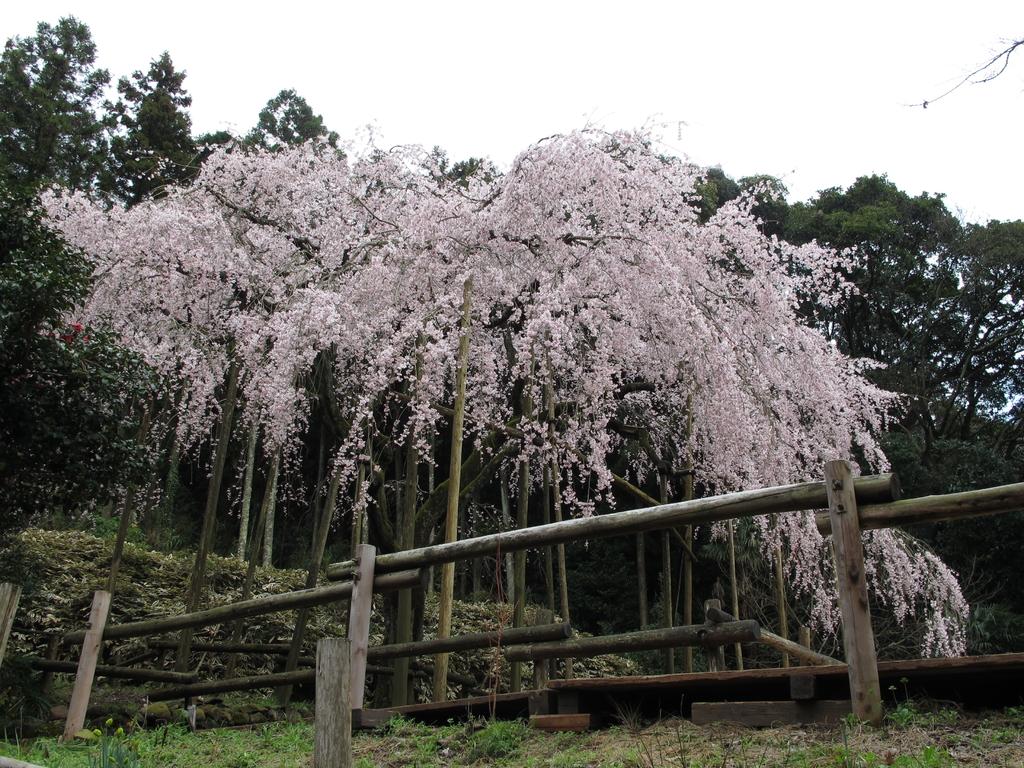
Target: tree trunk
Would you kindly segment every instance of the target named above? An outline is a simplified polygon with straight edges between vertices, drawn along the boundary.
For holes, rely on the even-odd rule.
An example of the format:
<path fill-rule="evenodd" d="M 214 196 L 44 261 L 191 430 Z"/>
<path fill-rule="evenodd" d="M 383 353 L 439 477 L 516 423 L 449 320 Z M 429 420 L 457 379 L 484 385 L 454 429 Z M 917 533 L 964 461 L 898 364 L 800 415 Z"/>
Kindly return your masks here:
<path fill-rule="evenodd" d="M 233 361 L 229 368 L 225 398 L 214 454 L 213 474 L 209 485 L 199 544 L 190 580 L 186 606 L 186 613 L 192 612 L 198 609 L 204 591 L 207 558 L 212 545 L 215 529 L 216 513 L 218 505 L 237 394 L 238 374 L 238 363 Z M 193 630 L 187 629 L 181 632 L 176 660 L 176 671 L 182 672 L 188 669 Z"/>
<path fill-rule="evenodd" d="M 511 506 L 507 471 L 503 468 L 500 474 L 500 491 L 502 515 L 502 524 L 503 530 L 512 530 L 513 526 L 511 514 Z M 502 591 L 507 602 L 514 603 L 515 595 L 515 574 L 513 553 L 509 552 L 503 555 L 505 574 L 505 583 Z"/>
<path fill-rule="evenodd" d="M 472 288 L 472 277 L 464 282 L 461 327 L 456 376 L 455 411 L 453 419 L 446 523 L 445 528 L 445 543 L 453 542 L 457 539 L 462 460 L 462 446 L 466 382 L 469 348 L 469 334 Z M 442 571 L 437 638 L 446 638 L 450 636 L 454 580 L 454 563 L 444 563 Z M 442 653 L 435 657 L 433 685 L 433 697 L 435 701 L 447 700 L 447 685 L 448 655 Z"/>
<path fill-rule="evenodd" d="M 774 555 L 774 565 L 776 588 L 776 597 L 779 616 L 779 634 L 783 639 L 789 640 L 787 606 L 784 571 L 783 554 L 781 546 L 775 548 Z M 782 667 L 786 668 L 790 666 L 789 653 L 782 653 Z"/>
<path fill-rule="evenodd" d="M 526 550 L 514 552 L 514 579 L 513 628 L 519 628 L 524 625 L 525 613 L 526 585 Z M 519 530 L 528 527 L 529 492 L 530 484 L 530 470 L 528 461 L 524 460 L 519 462 L 519 473 L 516 526 Z M 520 692 L 522 685 L 522 668 L 520 662 L 512 662 L 510 669 L 510 692 Z"/>
<path fill-rule="evenodd" d="M 331 480 L 318 522 L 311 548 L 310 557 L 305 584 L 305 589 L 316 587 L 321 567 L 332 520 L 335 511 L 340 482 L 340 474 L 336 471 Z M 300 609 L 297 614 L 285 667 L 285 671 L 293 671 L 297 666 L 309 614 L 309 609 Z M 284 707 L 289 703 L 292 691 L 290 684 L 279 689 L 277 694 L 279 703 Z"/>
<path fill-rule="evenodd" d="M 415 547 L 416 516 L 418 497 L 418 469 L 419 457 L 414 435 L 409 434 L 405 463 L 404 494 L 399 530 L 399 545 L 401 549 L 411 549 Z M 413 592 L 410 588 L 398 592 L 395 643 L 408 643 L 413 641 Z M 397 658 L 394 663 L 394 673 L 392 677 L 391 706 L 399 706 L 414 702 L 410 700 L 409 673 L 409 658 Z"/>
<path fill-rule="evenodd" d="M 280 461 L 280 449 L 277 450 L 271 461 L 266 480 L 263 498 L 249 545 L 248 563 L 240 599 L 245 601 L 251 597 L 255 574 L 255 570 L 260 559 L 260 551 L 263 541 L 263 530 L 271 501 L 276 492 L 277 478 Z M 230 642 L 237 643 L 241 641 L 243 626 L 242 621 L 236 621 L 233 627 Z M 227 672 L 229 677 L 233 675 L 236 665 L 236 656 L 228 659 Z"/>
<path fill-rule="evenodd" d="M 560 542 L 557 546 L 557 556 L 561 619 L 567 623 L 571 622 L 568 591 L 565 546 Z M 549 467 L 552 489 L 552 509 L 555 523 L 562 521 L 562 510 L 560 484 L 560 472 L 557 456 L 553 453 Z M 552 447 L 556 444 L 555 419 L 555 402 L 553 385 L 549 375 L 546 387 L 547 413 L 549 424 L 549 439 Z M 572 657 L 565 657 L 563 674 L 565 679 L 573 678 L 573 661 Z"/>
<path fill-rule="evenodd" d="M 666 530 L 661 533 L 662 547 L 662 605 L 663 615 L 662 626 L 669 630 L 674 624 L 674 605 L 672 595 L 672 569 L 671 546 L 671 532 Z M 667 672 L 672 675 L 675 671 L 675 653 L 673 648 L 669 647 L 664 650 L 664 657 Z M 663 473 L 659 473 L 659 488 L 660 500 L 663 505 L 668 503 L 667 479 Z"/>
<path fill-rule="evenodd" d="M 729 572 L 731 591 L 732 614 L 738 621 L 740 616 L 736 568 L 734 522 L 731 518 L 728 522 L 728 542 L 729 564 Z M 740 643 L 736 642 L 734 647 L 736 656 L 737 669 L 742 671 L 744 669 L 742 648 Z"/>
<path fill-rule="evenodd" d="M 646 568 L 645 536 L 642 532 L 635 535 L 636 562 L 637 574 L 637 589 L 640 629 L 646 628 L 649 622 L 648 599 L 647 591 Z"/>
<path fill-rule="evenodd" d="M 255 457 L 258 432 L 258 426 L 254 425 L 250 428 L 247 448 L 245 470 L 243 482 L 239 534 L 236 555 L 239 559 L 244 559 L 247 545 L 253 478 L 255 466 Z"/>
<path fill-rule="evenodd" d="M 552 546 L 543 546 L 544 562 L 544 572 L 546 599 L 547 608 L 553 613 L 555 609 L 554 553 Z M 551 482 L 549 466 L 542 466 L 543 484 L 542 524 L 546 525 L 552 522 L 551 515 Z M 511 559 L 511 554 L 505 556 Z"/>

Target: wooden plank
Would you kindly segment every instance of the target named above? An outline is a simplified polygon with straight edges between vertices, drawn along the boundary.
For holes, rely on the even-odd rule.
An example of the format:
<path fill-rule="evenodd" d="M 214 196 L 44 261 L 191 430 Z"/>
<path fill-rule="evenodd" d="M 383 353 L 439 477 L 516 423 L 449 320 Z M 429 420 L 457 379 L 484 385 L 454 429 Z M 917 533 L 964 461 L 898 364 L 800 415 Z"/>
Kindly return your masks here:
<path fill-rule="evenodd" d="M 351 658 L 350 666 L 351 684 L 349 689 L 352 709 L 362 709 L 364 696 L 370 624 L 375 576 L 375 547 L 367 544 L 361 544 L 356 547 L 357 557 L 357 568 L 353 575 L 353 587 L 348 628 Z"/>
<path fill-rule="evenodd" d="M 341 638 L 322 638 L 317 642 L 315 701 L 314 768 L 352 768 L 352 711 L 350 707 L 350 693 L 351 677 L 350 673 L 351 653 L 350 640 Z"/>
<path fill-rule="evenodd" d="M 110 606 L 111 593 L 104 590 L 97 590 L 94 595 L 89 618 L 88 627 L 83 640 L 74 687 L 69 705 L 63 736 L 63 740 L 71 740 L 84 726 L 96 668 L 103 638 L 104 630 Z"/>
<path fill-rule="evenodd" d="M 842 622 L 844 647 L 854 714 L 861 720 L 876 725 L 881 725 L 883 713 L 876 652 L 871 620 L 863 551 L 851 464 L 845 461 L 830 461 L 825 464 L 825 475 Z"/>
<path fill-rule="evenodd" d="M 557 693 L 556 704 L 557 714 L 578 714 L 580 710 L 580 697 L 578 692 L 572 691 L 565 691 Z"/>
<path fill-rule="evenodd" d="M 372 709 L 352 710 L 352 728 L 355 730 L 371 730 L 380 728 L 387 724 L 396 714 L 392 708 L 379 708 L 377 709 Z"/>
<path fill-rule="evenodd" d="M 21 592 L 21 585 L 5 582 L 0 584 L 0 667 L 2 664 L 10 632 L 13 625 L 14 617 L 19 603 Z"/>
<path fill-rule="evenodd" d="M 377 573 L 384 573 L 486 556 L 493 557 L 498 551 L 505 553 L 547 545 L 677 527 L 723 521 L 733 518 L 821 508 L 827 505 L 827 493 L 823 482 L 808 482 L 782 486 L 750 490 L 639 509 L 572 519 L 414 549 L 383 554 L 378 558 Z M 892 473 L 857 478 L 855 482 L 857 497 L 865 503 L 890 501 L 900 496 L 898 481 Z M 347 578 L 353 567 L 352 561 L 331 564 L 326 572 L 330 579 Z"/>
<path fill-rule="evenodd" d="M 536 690 L 529 693 L 528 706 L 529 715 L 535 715 L 552 714 L 556 712 L 557 707 L 556 696 L 552 690 Z"/>
<path fill-rule="evenodd" d="M 835 724 L 851 713 L 851 702 L 844 700 L 823 700 L 811 702 L 791 701 L 715 702 L 693 702 L 691 721 L 696 725 L 705 725 L 717 722 L 730 722 L 752 727 L 766 727 L 789 724 Z"/>
<path fill-rule="evenodd" d="M 592 719 L 591 714 L 539 714 L 530 716 L 529 721 L 530 727 L 539 730 L 554 732 L 570 731 L 575 732 L 583 732 L 591 729 Z"/>
<path fill-rule="evenodd" d="M 762 644 L 768 645 L 787 654 L 791 654 L 808 665 L 819 666 L 840 665 L 844 662 L 829 656 L 815 652 L 804 646 L 791 641 L 762 628 L 758 640 Z M 708 621 L 715 623 L 731 622 L 736 620 L 733 615 L 721 610 L 717 605 L 719 601 L 715 600 L 705 603 L 705 611 Z M 789 664 L 783 664 L 784 669 Z"/>

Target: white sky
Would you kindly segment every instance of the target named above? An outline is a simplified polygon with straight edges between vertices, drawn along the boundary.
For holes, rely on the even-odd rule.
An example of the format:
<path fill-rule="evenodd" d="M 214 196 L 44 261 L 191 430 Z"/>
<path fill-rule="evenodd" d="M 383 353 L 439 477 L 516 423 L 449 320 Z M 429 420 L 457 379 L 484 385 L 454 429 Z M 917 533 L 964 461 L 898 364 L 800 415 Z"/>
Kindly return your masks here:
<path fill-rule="evenodd" d="M 885 173 L 907 193 L 944 192 L 951 208 L 970 221 L 1024 218 L 1024 199 L 1019 190 L 1024 174 L 1024 48 L 1017 51 L 1005 75 L 990 84 L 967 86 L 925 110 L 905 106 L 938 95 L 1001 48 L 1003 41 L 1024 37 L 1024 3 L 1019 0 L 844 2 L 616 2 L 372 2 L 191 2 L 161 3 L 40 0 L 30 3 L 6 1 L 0 13 L 0 36 L 31 35 L 37 22 L 73 14 L 90 26 L 103 65 L 115 78 L 143 68 L 165 49 L 186 73 L 195 132 L 250 129 L 265 102 L 283 88 L 294 88 L 345 138 L 371 122 L 383 142 L 441 145 L 453 159 L 487 155 L 502 167 L 537 138 L 590 124 L 621 129 L 656 123 L 668 149 L 703 165 L 721 165 L 733 178 L 761 172 L 782 177 L 794 199 L 806 199 L 824 187 L 845 186 L 864 173 Z"/>

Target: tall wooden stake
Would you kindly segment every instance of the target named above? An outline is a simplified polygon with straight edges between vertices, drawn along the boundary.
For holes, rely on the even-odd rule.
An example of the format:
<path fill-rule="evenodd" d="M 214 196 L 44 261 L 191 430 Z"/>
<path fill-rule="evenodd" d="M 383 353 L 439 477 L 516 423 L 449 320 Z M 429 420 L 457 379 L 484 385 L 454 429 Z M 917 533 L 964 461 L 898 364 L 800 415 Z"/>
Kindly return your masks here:
<path fill-rule="evenodd" d="M 728 520 L 728 547 L 732 610 L 732 615 L 738 620 L 740 620 L 738 590 L 736 568 L 735 543 L 735 530 L 734 519 Z M 738 671 L 744 669 L 742 647 L 738 642 L 734 646 Z"/>
<path fill-rule="evenodd" d="M 833 550 L 835 559 L 839 600 L 843 625 L 843 639 L 849 679 L 853 712 L 860 720 L 879 725 L 882 720 L 882 706 L 876 652 L 871 621 L 861 535 L 851 465 L 845 461 L 830 461 L 825 464 L 825 480 L 829 503 L 829 516 L 832 528 Z"/>
<path fill-rule="evenodd" d="M 635 534 L 638 605 L 640 628 L 645 629 L 649 622 L 646 570 L 645 536 L 643 532 Z"/>
<path fill-rule="evenodd" d="M 315 731 L 313 768 L 349 768 L 353 765 L 352 752 L 352 709 L 350 705 L 351 694 L 350 641 L 346 639 L 332 638 L 321 638 L 317 644 L 315 679 Z"/>
<path fill-rule="evenodd" d="M 445 531 L 445 543 L 457 540 L 462 458 L 462 445 L 465 403 L 465 393 L 469 348 L 469 331 L 472 295 L 472 277 L 464 282 L 461 328 L 457 365 L 454 409 Z M 450 637 L 454 584 L 454 561 L 442 565 L 437 639 Z M 435 701 L 447 700 L 448 654 L 443 653 L 435 656 L 433 683 L 433 697 Z"/>
<path fill-rule="evenodd" d="M 783 558 L 782 547 L 775 547 L 774 556 L 774 567 L 776 587 L 776 598 L 779 616 L 779 634 L 785 639 L 789 640 L 788 627 L 788 621 Z M 782 667 L 787 669 L 790 665 L 789 654 L 782 653 Z"/>
<path fill-rule="evenodd" d="M 109 610 L 111 596 L 109 592 L 98 589 L 94 594 L 89 620 L 88 628 L 82 647 L 72 695 L 69 705 L 63 736 L 64 740 L 71 740 L 84 727 L 97 663 L 102 643 L 102 638 Z"/>
<path fill-rule="evenodd" d="M 249 438 L 246 451 L 246 460 L 243 483 L 239 532 L 236 554 L 239 559 L 245 558 L 250 518 L 250 510 L 255 462 L 255 457 L 258 433 L 258 427 L 254 425 L 249 429 Z"/>
<path fill-rule="evenodd" d="M 552 613 L 555 609 L 554 551 L 549 544 L 543 548 L 544 562 L 544 571 L 546 606 Z M 542 510 L 542 524 L 546 525 L 552 522 L 551 509 L 551 497 L 552 491 L 551 486 L 550 469 L 545 465 L 542 469 L 542 492 L 543 497 Z"/>
<path fill-rule="evenodd" d="M 518 628 L 524 626 L 526 594 L 526 550 L 521 550 L 514 553 L 514 576 L 515 586 L 513 606 L 513 627 Z M 528 460 L 520 460 L 518 470 L 518 486 L 516 528 L 525 530 L 528 526 L 530 479 L 530 465 Z M 522 688 L 522 663 L 513 660 L 510 667 L 510 692 L 519 692 Z M 521 400 L 521 409 L 524 422 L 533 418 L 533 406 L 529 391 L 529 380 Z"/>
<path fill-rule="evenodd" d="M 406 455 L 403 503 L 400 513 L 400 520 L 398 542 L 400 549 L 411 549 L 415 547 L 416 512 L 418 504 L 418 467 L 419 455 L 414 437 L 410 434 Z M 413 641 L 413 589 L 404 589 L 399 591 L 397 598 L 396 643 L 405 643 Z M 410 658 L 402 657 L 394 660 L 391 691 L 391 706 L 398 706 L 411 703 L 409 686 Z M 421 368 L 417 360 L 417 371 Z"/>
<path fill-rule="evenodd" d="M 571 622 L 568 591 L 565 547 L 564 543 L 559 543 L 556 550 L 557 554 L 560 613 L 564 622 Z M 552 492 L 552 508 L 555 522 L 562 522 L 562 509 L 560 484 L 561 478 L 557 455 L 553 454 L 549 464 L 549 469 Z M 556 412 L 553 386 L 549 375 L 546 387 L 547 413 L 549 425 L 549 439 L 553 447 L 556 443 Z M 563 674 L 565 679 L 572 679 L 573 673 L 573 657 L 565 657 L 564 662 L 564 669 Z"/>
<path fill-rule="evenodd" d="M 374 546 L 363 544 L 357 548 L 357 563 L 353 578 L 354 585 L 351 599 L 348 629 L 348 638 L 351 644 L 351 674 L 350 705 L 352 709 L 362 710 L 364 696 L 370 622 L 372 611 L 372 604 L 376 550 Z"/>
<path fill-rule="evenodd" d="M 674 606 L 672 589 L 671 532 L 666 530 L 662 532 L 662 597 L 663 627 L 670 628 L 674 625 Z M 667 673 L 671 674 L 675 673 L 675 649 L 666 647 L 664 654 Z M 660 500 L 663 505 L 668 503 L 667 479 L 664 474 L 659 473 L 659 482 Z"/>
<path fill-rule="evenodd" d="M 683 530 L 684 541 L 683 562 L 683 605 L 682 610 L 683 624 L 688 626 L 693 624 L 693 563 L 694 529 L 692 525 L 686 525 Z M 693 464 L 690 460 L 683 482 L 683 501 L 693 500 L 694 490 Z M 689 673 L 693 671 L 693 647 L 685 647 L 684 652 L 684 672 Z M 692 398 L 688 398 L 686 435 L 688 440 L 692 432 L 693 413 L 692 404 Z"/>
<path fill-rule="evenodd" d="M 193 612 L 199 608 L 205 583 L 206 565 L 209 552 L 212 547 L 216 517 L 231 431 L 231 426 L 236 402 L 238 378 L 238 363 L 232 362 L 229 368 L 226 393 L 215 450 L 213 472 L 208 490 L 199 544 L 190 580 L 185 613 Z M 175 663 L 175 670 L 181 672 L 187 670 L 189 666 L 193 633 L 190 628 L 181 632 Z"/>

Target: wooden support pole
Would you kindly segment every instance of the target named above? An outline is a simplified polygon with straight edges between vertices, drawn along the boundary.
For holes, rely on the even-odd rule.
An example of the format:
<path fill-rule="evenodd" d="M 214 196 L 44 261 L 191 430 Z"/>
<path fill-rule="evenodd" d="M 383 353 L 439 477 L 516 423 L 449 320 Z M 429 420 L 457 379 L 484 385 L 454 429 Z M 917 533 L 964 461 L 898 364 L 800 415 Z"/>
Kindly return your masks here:
<path fill-rule="evenodd" d="M 48 640 L 46 660 L 51 661 L 58 660 L 60 649 L 60 637 L 57 635 L 51 635 Z M 40 684 L 40 692 L 45 696 L 49 695 L 52 684 L 52 679 L 53 673 L 44 670 Z"/>
<path fill-rule="evenodd" d="M 876 653 L 871 622 L 862 544 L 851 465 L 845 461 L 829 461 L 824 466 L 840 605 L 843 627 L 843 640 L 848 672 L 853 712 L 860 720 L 876 725 L 881 724 L 883 714 Z"/>
<path fill-rule="evenodd" d="M 533 666 L 533 690 L 541 690 L 546 689 L 550 674 L 549 660 L 535 660 Z M 540 629 L 546 626 L 552 626 L 553 618 L 553 611 L 548 609 L 538 609 L 535 615 L 533 629 Z M 568 624 L 565 624 L 565 637 L 569 637 L 572 634 Z M 507 643 L 507 639 L 502 641 Z"/>
<path fill-rule="evenodd" d="M 461 481 L 463 429 L 464 425 L 466 380 L 467 376 L 472 299 L 472 277 L 467 277 L 463 286 L 463 298 L 457 366 L 450 458 L 445 526 L 445 545 L 457 545 Z M 454 587 L 454 559 L 442 564 L 438 616 L 437 638 L 450 636 Z M 434 661 L 433 701 L 443 701 L 447 699 L 447 685 L 448 655 L 439 653 Z"/>
<path fill-rule="evenodd" d="M 705 646 L 708 661 L 709 671 L 726 671 L 726 666 L 724 648 L 721 644 L 715 647 Z M 709 623 L 715 623 L 714 616 L 716 611 L 721 611 L 721 601 L 718 599 L 710 599 L 704 602 L 705 620 Z"/>
<path fill-rule="evenodd" d="M 739 606 L 735 548 L 735 522 L 731 518 L 728 522 L 728 554 L 732 609 L 732 616 L 739 617 Z M 737 669 L 741 671 L 744 669 L 742 647 L 738 641 L 734 646 Z"/>
<path fill-rule="evenodd" d="M 0 666 L 2 666 L 8 640 L 21 595 L 21 585 L 5 582 L 0 584 Z"/>
<path fill-rule="evenodd" d="M 800 645 L 810 650 L 812 641 L 810 628 L 804 625 L 800 625 L 798 629 L 798 640 Z"/>
<path fill-rule="evenodd" d="M 111 594 L 104 590 L 97 590 L 94 594 L 88 625 L 82 644 L 75 682 L 69 706 L 63 736 L 64 740 L 71 740 L 84 726 L 96 668 L 103 638 L 104 630 L 110 606 Z"/>
<path fill-rule="evenodd" d="M 370 623 L 375 576 L 374 569 L 376 547 L 366 544 L 359 544 L 357 550 L 357 569 L 353 576 L 353 587 L 348 628 L 348 638 L 351 652 L 350 669 L 351 676 L 350 695 L 351 709 L 361 710 L 363 705 Z"/>
<path fill-rule="evenodd" d="M 782 549 L 780 545 L 774 549 L 774 568 L 777 608 L 779 616 L 779 635 L 788 641 L 789 636 L 788 625 L 787 605 L 785 585 L 784 568 Z M 790 665 L 789 654 L 782 652 L 782 667 L 787 669 Z"/>
<path fill-rule="evenodd" d="M 819 653 L 762 628 L 760 632 L 759 642 L 772 647 L 784 653 L 788 653 L 807 664 L 817 666 L 841 665 L 845 662 Z M 708 622 L 715 623 L 733 622 L 737 620 L 730 614 L 713 605 L 706 605 L 706 614 Z M 719 601 L 708 601 L 715 603 Z"/>
<path fill-rule="evenodd" d="M 640 628 L 646 628 L 649 623 L 646 569 L 645 534 L 641 532 L 635 535 L 636 566 L 637 574 L 637 585 L 639 624 Z"/>
<path fill-rule="evenodd" d="M 353 763 L 352 752 L 352 718 L 350 685 L 352 680 L 350 667 L 352 652 L 349 640 L 337 638 L 321 638 L 317 644 L 316 666 L 315 707 L 314 768 L 351 768 Z"/>
<path fill-rule="evenodd" d="M 671 628 L 674 624 L 674 604 L 672 591 L 673 579 L 672 575 L 671 534 L 667 529 L 661 533 L 662 551 L 662 588 L 661 592 L 662 602 L 662 627 Z M 663 653 L 666 671 L 670 674 L 675 674 L 675 653 L 673 648 L 666 648 Z M 668 495 L 667 478 L 663 472 L 658 474 L 661 505 L 668 503 Z"/>

